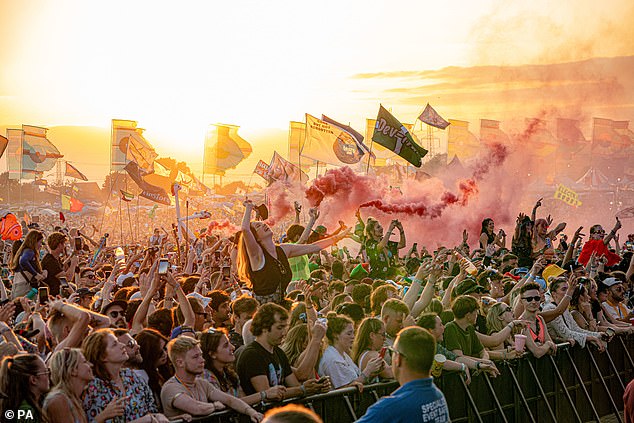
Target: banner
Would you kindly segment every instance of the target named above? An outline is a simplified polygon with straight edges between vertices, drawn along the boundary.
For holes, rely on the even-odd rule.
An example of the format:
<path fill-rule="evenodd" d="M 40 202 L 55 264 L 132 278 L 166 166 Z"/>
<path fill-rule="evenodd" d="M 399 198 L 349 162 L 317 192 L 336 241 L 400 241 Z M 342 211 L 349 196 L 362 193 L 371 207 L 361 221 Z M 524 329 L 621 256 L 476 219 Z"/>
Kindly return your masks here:
<path fill-rule="evenodd" d="M 491 144 L 496 143 L 508 145 L 510 140 L 507 134 L 500 130 L 500 122 L 495 120 L 481 119 L 480 136 L 480 141 L 487 144 Z"/>
<path fill-rule="evenodd" d="M 624 144 L 629 147 L 634 145 L 634 132 L 629 127 L 629 121 L 613 121 L 613 128 L 622 138 Z"/>
<path fill-rule="evenodd" d="M 300 157 L 300 154 L 304 145 L 306 133 L 306 126 L 305 122 L 299 122 L 291 121 L 289 124 L 289 141 L 288 139 L 289 147 L 288 156 L 291 163 L 295 165 L 300 166 L 303 171 L 308 171 L 310 167 L 315 165 L 316 161 L 306 157 Z"/>
<path fill-rule="evenodd" d="M 5 137 L 0 135 L 0 158 L 3 156 L 6 149 L 8 145 L 8 139 Z"/>
<path fill-rule="evenodd" d="M 170 205 L 171 203 L 170 198 L 167 193 L 166 190 L 158 186 L 153 185 L 145 181 L 138 166 L 135 162 L 129 162 L 124 168 L 124 169 L 139 187 L 142 191 L 139 196 L 161 204 Z"/>
<path fill-rule="evenodd" d="M 7 156 L 9 179 L 13 180 L 17 180 L 21 179 L 22 157 L 22 129 L 7 129 L 7 137 L 8 141 L 7 152 Z"/>
<path fill-rule="evenodd" d="M 70 196 L 62 194 L 61 197 L 62 210 L 73 212 L 78 212 L 82 210 L 85 205 L 79 200 Z"/>
<path fill-rule="evenodd" d="M 560 200 L 569 205 L 576 207 L 580 206 L 582 203 L 579 199 L 579 197 L 577 193 L 571 189 L 566 187 L 562 184 L 558 184 L 557 188 L 554 194 L 554 198 Z"/>
<path fill-rule="evenodd" d="M 422 163 L 421 160 L 428 152 L 416 143 L 407 129 L 381 105 L 380 106 L 372 140 L 392 151 L 416 167 L 420 167 Z"/>
<path fill-rule="evenodd" d="M 22 125 L 22 158 L 21 179 L 33 179 L 44 172 L 50 170 L 55 166 L 57 159 L 64 157 L 55 146 L 46 138 L 47 134 L 47 129 L 28 125 Z"/>
<path fill-rule="evenodd" d="M 372 157 L 375 158 L 374 154 L 370 153 L 370 149 L 364 142 L 364 136 L 350 126 L 342 124 L 335 120 L 327 116 L 322 114 L 322 120 L 329 124 L 334 126 L 350 134 L 355 141 L 359 149 L 365 154 L 371 154 Z M 412 130 L 408 126 L 408 124 L 404 124 L 408 130 Z"/>
<path fill-rule="evenodd" d="M 481 149 L 480 142 L 474 134 L 469 131 L 469 122 L 455 119 L 449 119 L 450 125 L 448 131 L 448 158 L 451 159 L 457 157 L 463 160 L 475 157 Z"/>
<path fill-rule="evenodd" d="M 88 181 L 88 178 L 76 168 L 68 162 L 65 162 L 66 166 L 65 172 L 65 176 L 74 178 L 79 179 L 84 181 Z"/>
<path fill-rule="evenodd" d="M 110 171 L 115 172 L 122 171 L 128 162 L 127 155 L 127 146 L 129 138 L 132 134 L 136 133 L 137 121 L 113 119 L 112 122 L 111 150 L 111 160 Z"/>
<path fill-rule="evenodd" d="M 351 134 L 344 130 L 328 123 L 311 115 L 306 114 L 306 139 L 301 152 L 301 156 L 310 158 L 319 162 L 335 165 L 350 165 L 358 163 L 362 158 L 365 153 Z"/>
<path fill-rule="evenodd" d="M 135 132 L 130 132 L 127 137 L 126 154 L 126 160 L 135 162 L 143 172 L 149 174 L 154 172 L 154 161 L 158 155 L 148 141 L 144 138 L 142 134 L 144 130 L 138 127 Z"/>
<path fill-rule="evenodd" d="M 547 128 L 547 121 L 535 118 L 525 118 L 525 124 L 524 135 L 519 136 L 518 141 L 522 143 L 528 143 L 530 147 L 529 151 L 531 155 L 541 158 L 546 157 L 554 153 L 557 147 L 557 141 L 556 139 Z"/>
<path fill-rule="evenodd" d="M 447 121 L 438 114 L 428 102 L 424 110 L 418 118 L 420 120 L 425 123 L 429 125 L 444 130 L 451 123 Z"/>
<path fill-rule="evenodd" d="M 559 118 L 557 120 L 556 136 L 558 143 L 558 151 L 564 153 L 572 154 L 581 150 L 587 142 L 583 134 L 579 128 L 579 120 Z"/>
<path fill-rule="evenodd" d="M 253 172 L 258 175 L 265 179 L 267 179 L 267 173 L 269 169 L 269 165 L 264 162 L 265 161 L 259 160 Z"/>
<path fill-rule="evenodd" d="M 207 174 L 224 175 L 226 170 L 234 168 L 251 154 L 252 148 L 249 143 L 238 135 L 239 126 L 231 125 L 217 124 L 212 125 L 206 136 L 205 141 L 203 164 L 203 173 Z"/>
<path fill-rule="evenodd" d="M 265 178 L 271 183 L 275 181 L 290 182 L 299 182 L 304 183 L 308 181 L 308 176 L 296 166 L 283 158 L 275 151 Z"/>

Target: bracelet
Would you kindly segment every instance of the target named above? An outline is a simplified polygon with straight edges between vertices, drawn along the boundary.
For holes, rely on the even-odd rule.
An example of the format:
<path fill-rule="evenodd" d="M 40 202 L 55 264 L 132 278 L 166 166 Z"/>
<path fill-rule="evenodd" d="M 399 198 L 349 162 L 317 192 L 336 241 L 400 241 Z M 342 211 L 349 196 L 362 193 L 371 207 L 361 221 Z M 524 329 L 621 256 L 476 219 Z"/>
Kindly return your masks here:
<path fill-rule="evenodd" d="M 478 371 L 481 367 L 481 362 L 478 361 L 476 365 L 476 369 L 478 369 Z"/>
<path fill-rule="evenodd" d="M 267 397 L 267 395 L 265 391 L 261 391 L 260 393 L 261 401 L 260 401 L 263 405 L 265 401 L 265 400 Z"/>
<path fill-rule="evenodd" d="M 459 363 L 461 364 L 461 373 L 466 373 L 467 366 L 463 363 Z"/>
<path fill-rule="evenodd" d="M 507 328 L 508 326 L 512 331 L 514 327 L 515 326 L 513 322 L 511 322 L 507 324 Z"/>
<path fill-rule="evenodd" d="M 564 298 L 569 297 L 567 298 L 572 299 L 572 296 L 568 294 L 566 294 L 565 293 Z"/>
<path fill-rule="evenodd" d="M 423 281 L 421 279 L 415 278 L 411 278 L 411 280 L 414 284 L 414 282 L 417 283 L 421 284 L 422 286 Z"/>

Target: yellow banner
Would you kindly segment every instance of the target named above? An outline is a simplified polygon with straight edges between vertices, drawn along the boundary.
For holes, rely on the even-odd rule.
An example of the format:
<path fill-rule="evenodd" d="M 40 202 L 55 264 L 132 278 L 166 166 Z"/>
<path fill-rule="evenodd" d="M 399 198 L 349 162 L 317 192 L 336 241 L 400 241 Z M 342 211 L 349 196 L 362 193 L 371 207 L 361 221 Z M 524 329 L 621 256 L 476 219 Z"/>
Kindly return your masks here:
<path fill-rule="evenodd" d="M 576 207 L 580 206 L 583 203 L 579 199 L 579 197 L 577 193 L 571 189 L 561 184 L 558 184 L 557 188 L 554 194 L 554 198 L 562 201 L 569 205 Z"/>

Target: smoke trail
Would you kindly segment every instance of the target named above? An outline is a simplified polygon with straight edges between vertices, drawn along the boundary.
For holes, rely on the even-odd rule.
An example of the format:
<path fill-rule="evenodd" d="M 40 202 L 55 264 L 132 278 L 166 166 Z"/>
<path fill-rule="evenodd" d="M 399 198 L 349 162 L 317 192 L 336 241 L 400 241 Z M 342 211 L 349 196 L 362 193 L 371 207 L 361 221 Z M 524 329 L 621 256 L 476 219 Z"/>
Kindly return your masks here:
<path fill-rule="evenodd" d="M 214 231 L 220 231 L 225 234 L 234 233 L 240 230 L 240 228 L 231 223 L 226 219 L 221 220 L 214 220 L 209 223 L 207 230 L 207 234 L 211 234 L 213 230 Z"/>

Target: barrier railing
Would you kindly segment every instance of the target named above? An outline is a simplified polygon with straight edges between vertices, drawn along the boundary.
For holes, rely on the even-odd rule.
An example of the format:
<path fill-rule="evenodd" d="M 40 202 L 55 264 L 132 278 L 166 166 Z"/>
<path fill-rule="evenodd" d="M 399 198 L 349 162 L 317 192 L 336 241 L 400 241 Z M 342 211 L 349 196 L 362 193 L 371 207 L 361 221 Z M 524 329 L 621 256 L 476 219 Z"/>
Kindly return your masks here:
<path fill-rule="evenodd" d="M 446 372 L 434 382 L 444 392 L 448 405 L 452 422 L 570 422 L 599 421 L 602 416 L 614 414 L 617 421 L 622 422 L 618 412 L 624 409 L 622 399 L 625 386 L 634 376 L 634 362 L 631 355 L 634 350 L 634 336 L 624 337 L 619 336 L 614 339 L 603 354 L 590 347 L 582 349 L 564 344 L 559 345 L 557 354 L 536 359 L 528 354 L 520 359 L 496 363 L 501 374 L 494 379 L 485 374 L 473 375 L 471 383 L 467 386 L 461 376 L 454 372 Z M 309 397 L 286 400 L 281 404 L 266 404 L 262 411 L 288 403 L 298 403 L 314 410 L 327 423 L 352 422 L 361 417 L 369 406 L 398 387 L 396 382 L 367 385 L 361 394 L 354 388 L 345 388 Z M 250 421 L 247 417 L 228 410 L 193 420 L 206 423 Z"/>

